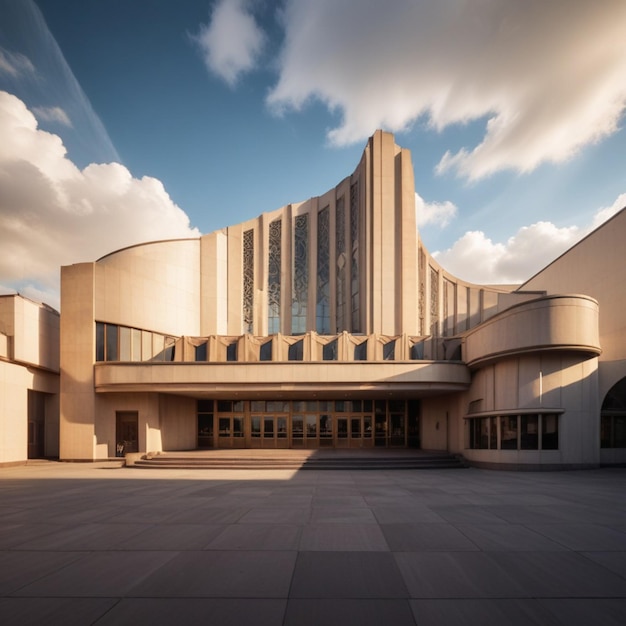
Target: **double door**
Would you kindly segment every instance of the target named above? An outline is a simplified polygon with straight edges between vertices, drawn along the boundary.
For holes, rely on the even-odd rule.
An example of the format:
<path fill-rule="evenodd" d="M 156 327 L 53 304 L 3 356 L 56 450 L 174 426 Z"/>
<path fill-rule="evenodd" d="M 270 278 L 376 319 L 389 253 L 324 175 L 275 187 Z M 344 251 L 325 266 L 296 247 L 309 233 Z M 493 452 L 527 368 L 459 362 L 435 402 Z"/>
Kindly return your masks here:
<path fill-rule="evenodd" d="M 250 425 L 251 447 L 258 448 L 289 448 L 288 415 L 255 415 L 253 414 L 250 419 Z"/>

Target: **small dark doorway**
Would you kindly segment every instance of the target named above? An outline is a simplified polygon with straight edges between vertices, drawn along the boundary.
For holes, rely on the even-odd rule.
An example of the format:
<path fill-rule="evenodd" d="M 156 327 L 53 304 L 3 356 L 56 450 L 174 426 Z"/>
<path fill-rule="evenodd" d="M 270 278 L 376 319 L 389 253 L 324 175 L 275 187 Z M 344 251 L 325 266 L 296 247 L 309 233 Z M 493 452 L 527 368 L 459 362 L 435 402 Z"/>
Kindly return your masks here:
<path fill-rule="evenodd" d="M 138 412 L 116 412 L 116 456 L 124 456 L 124 454 L 139 451 L 138 440 Z"/>
<path fill-rule="evenodd" d="M 45 457 L 45 398 L 46 394 L 28 389 L 28 449 L 27 453 L 28 459 L 33 459 Z"/>
<path fill-rule="evenodd" d="M 420 400 L 410 400 L 408 403 L 407 419 L 408 429 L 408 434 L 407 443 L 408 447 L 419 448 L 421 447 L 420 436 Z"/>

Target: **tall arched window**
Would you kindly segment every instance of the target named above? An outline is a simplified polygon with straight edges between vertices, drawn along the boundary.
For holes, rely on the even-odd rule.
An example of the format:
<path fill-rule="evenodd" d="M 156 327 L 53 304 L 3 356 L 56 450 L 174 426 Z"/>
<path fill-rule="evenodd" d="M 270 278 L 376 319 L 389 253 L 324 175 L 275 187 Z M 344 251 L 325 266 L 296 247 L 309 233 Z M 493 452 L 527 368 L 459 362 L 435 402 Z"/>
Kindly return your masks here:
<path fill-rule="evenodd" d="M 601 408 L 601 448 L 626 448 L 626 376 L 616 383 L 609 391 L 606 395 Z"/>

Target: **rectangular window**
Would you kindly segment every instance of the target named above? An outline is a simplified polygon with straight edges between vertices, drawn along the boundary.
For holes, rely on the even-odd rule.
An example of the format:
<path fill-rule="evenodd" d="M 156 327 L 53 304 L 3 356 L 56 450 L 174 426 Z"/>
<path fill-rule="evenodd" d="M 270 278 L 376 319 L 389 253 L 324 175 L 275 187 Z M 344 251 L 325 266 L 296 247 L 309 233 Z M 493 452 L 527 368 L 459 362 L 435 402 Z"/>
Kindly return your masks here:
<path fill-rule="evenodd" d="M 601 415 L 601 448 L 626 448 L 626 415 Z"/>
<path fill-rule="evenodd" d="M 287 438 L 287 419 L 284 417 L 277 417 L 276 420 L 276 433 L 278 438 Z"/>
<path fill-rule="evenodd" d="M 601 418 L 601 448 L 608 448 L 612 447 L 612 416 L 603 415 Z"/>
<path fill-rule="evenodd" d="M 174 361 L 175 353 L 175 338 L 171 337 L 165 337 L 164 342 L 164 349 L 163 360 L 169 362 Z"/>
<path fill-rule="evenodd" d="M 489 448 L 495 450 L 498 448 L 498 443 L 497 420 L 496 416 L 488 418 L 489 424 Z"/>
<path fill-rule="evenodd" d="M 232 417 L 233 425 L 233 437 L 244 437 L 244 417 Z"/>
<path fill-rule="evenodd" d="M 420 341 L 415 343 L 411 347 L 411 360 L 424 360 L 424 341 Z"/>
<path fill-rule="evenodd" d="M 230 437 L 231 433 L 231 422 L 230 418 L 219 418 L 218 422 L 219 428 L 219 437 Z"/>
<path fill-rule="evenodd" d="M 306 415 L 306 433 L 308 438 L 317 438 L 317 415 Z"/>
<path fill-rule="evenodd" d="M 251 416 L 251 436 L 254 438 L 261 438 L 261 416 Z"/>
<path fill-rule="evenodd" d="M 539 419 L 538 415 L 522 415 L 520 418 L 520 449 L 525 450 L 539 450 Z"/>
<path fill-rule="evenodd" d="M 229 362 L 233 362 L 237 361 L 237 343 L 235 342 L 228 345 L 226 351 L 226 360 Z"/>
<path fill-rule="evenodd" d="M 359 418 L 352 418 L 351 421 L 351 437 L 354 438 L 360 438 L 361 436 L 361 419 Z"/>
<path fill-rule="evenodd" d="M 354 361 L 367 361 L 367 341 L 363 341 L 362 343 L 355 345 L 354 350 Z"/>
<path fill-rule="evenodd" d="M 303 439 L 303 419 L 302 415 L 293 415 L 292 420 L 292 439 Z"/>
<path fill-rule="evenodd" d="M 371 438 L 372 434 L 372 419 L 370 415 L 368 415 L 363 417 L 363 434 L 364 438 Z"/>
<path fill-rule="evenodd" d="M 268 341 L 260 345 L 260 361 L 272 361 L 272 340 Z"/>
<path fill-rule="evenodd" d="M 518 450 L 518 420 L 517 416 L 501 416 L 500 421 L 500 438 L 501 444 L 500 448 L 503 450 Z"/>
<path fill-rule="evenodd" d="M 337 420 L 337 437 L 340 439 L 344 439 L 348 438 L 348 420 L 345 418 L 341 418 Z"/>
<path fill-rule="evenodd" d="M 288 361 L 303 361 L 303 344 L 305 343 L 301 340 L 289 345 L 288 353 Z"/>
<path fill-rule="evenodd" d="M 396 341 L 392 340 L 383 345 L 383 360 L 388 361 L 395 360 L 395 349 Z"/>
<path fill-rule="evenodd" d="M 559 446 L 558 435 L 558 415 L 544 414 L 541 421 L 542 425 L 541 448 L 544 450 L 557 450 Z"/>
<path fill-rule="evenodd" d="M 199 345 L 195 347 L 195 362 L 207 362 L 207 342 L 204 342 Z"/>
<path fill-rule="evenodd" d="M 119 327 L 119 351 L 120 361 L 131 361 L 131 329 L 127 327 Z"/>
<path fill-rule="evenodd" d="M 96 326 L 96 361 L 101 362 L 105 360 L 105 324 L 97 321 Z"/>
<path fill-rule="evenodd" d="M 106 326 L 106 352 L 105 359 L 108 361 L 118 361 L 118 325 L 108 324 Z"/>
<path fill-rule="evenodd" d="M 280 412 L 285 413 L 289 412 L 289 401 L 267 401 L 267 412 Z"/>
<path fill-rule="evenodd" d="M 333 361 L 337 360 L 337 351 L 338 343 L 336 339 L 328 343 L 323 346 L 323 361 Z"/>

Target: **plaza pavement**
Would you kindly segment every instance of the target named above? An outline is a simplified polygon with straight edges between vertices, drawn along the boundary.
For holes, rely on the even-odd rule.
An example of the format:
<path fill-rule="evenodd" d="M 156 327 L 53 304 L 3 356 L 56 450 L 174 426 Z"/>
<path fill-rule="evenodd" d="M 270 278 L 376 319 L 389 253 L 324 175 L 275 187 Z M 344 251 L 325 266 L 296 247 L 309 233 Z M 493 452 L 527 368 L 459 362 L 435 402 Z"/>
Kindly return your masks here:
<path fill-rule="evenodd" d="M 118 463 L 72 464 L 43 462 L 21 467 L 0 468 L 0 625 L 181 625 L 188 624 L 279 626 L 457 625 L 624 625 L 626 621 L 626 469 L 536 473 L 502 472 L 473 469 L 413 471 L 147 470 L 119 467 Z"/>

